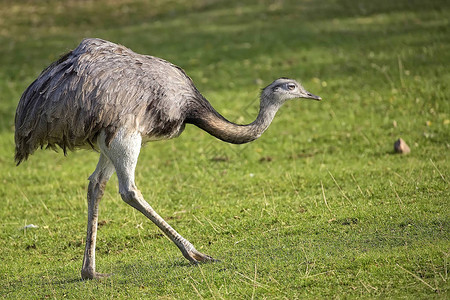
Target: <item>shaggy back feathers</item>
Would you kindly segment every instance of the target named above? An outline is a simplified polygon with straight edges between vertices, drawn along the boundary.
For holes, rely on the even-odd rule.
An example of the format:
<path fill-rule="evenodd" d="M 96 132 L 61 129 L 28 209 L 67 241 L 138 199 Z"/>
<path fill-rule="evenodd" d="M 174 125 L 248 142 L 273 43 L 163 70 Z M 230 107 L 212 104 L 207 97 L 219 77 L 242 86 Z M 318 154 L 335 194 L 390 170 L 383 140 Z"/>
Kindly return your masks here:
<path fill-rule="evenodd" d="M 201 96 L 194 86 L 190 78 L 178 67 L 162 59 L 138 54 L 120 45 L 98 39 L 84 39 L 77 48 L 63 56 L 43 71 L 39 76 L 24 92 L 17 108 L 15 122 L 16 161 L 18 165 L 39 147 L 61 148 L 65 151 L 88 145 L 95 146 L 97 137 L 101 130 L 105 130 L 109 143 L 121 126 L 131 131 L 138 131 L 149 139 L 164 139 L 178 136 L 184 128 L 184 121 L 188 110 L 186 105 Z"/>

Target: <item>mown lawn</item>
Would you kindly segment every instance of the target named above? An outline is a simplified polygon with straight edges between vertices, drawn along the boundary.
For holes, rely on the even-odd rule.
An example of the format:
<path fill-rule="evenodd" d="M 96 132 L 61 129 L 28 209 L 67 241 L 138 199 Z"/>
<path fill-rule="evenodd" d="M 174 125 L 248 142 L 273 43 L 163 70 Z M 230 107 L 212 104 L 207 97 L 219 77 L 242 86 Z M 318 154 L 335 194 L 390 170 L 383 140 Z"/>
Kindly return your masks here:
<path fill-rule="evenodd" d="M 0 297 L 21 299 L 46 298 L 102 299 L 106 298 L 219 299 L 374 298 L 449 299 L 450 200 L 450 71 L 450 2 L 442 0 L 421 1 L 279 0 L 225 1 L 221 0 L 135 1 L 128 0 L 64 1 L 0 1 L 0 196 L 2 200 L 0 243 Z M 112 178 L 101 203 L 97 255 L 97 270 L 116 274 L 101 281 L 81 281 L 79 273 L 83 256 L 87 210 L 86 199 L 87 178 L 94 170 L 99 154 L 83 150 L 64 155 L 50 151 L 39 151 L 17 168 L 14 164 L 14 112 L 21 94 L 45 67 L 86 37 L 99 37 L 125 45 L 137 52 L 161 57 L 183 67 L 213 106 L 232 122 L 250 123 L 257 114 L 259 90 L 280 76 L 299 79 L 309 91 L 322 97 L 323 102 L 291 101 L 281 109 L 268 131 L 257 141 L 244 145 L 230 145 L 219 141 L 194 126 L 188 126 L 180 138 L 149 144 L 142 150 L 136 176 L 137 183 L 149 203 L 200 250 L 221 261 L 192 267 L 152 223 L 124 203 L 117 192 L 117 178 Z M 393 142 L 401 136 L 411 147 L 410 155 L 393 154 Z M 31 223 L 39 227 L 23 229 Z"/>

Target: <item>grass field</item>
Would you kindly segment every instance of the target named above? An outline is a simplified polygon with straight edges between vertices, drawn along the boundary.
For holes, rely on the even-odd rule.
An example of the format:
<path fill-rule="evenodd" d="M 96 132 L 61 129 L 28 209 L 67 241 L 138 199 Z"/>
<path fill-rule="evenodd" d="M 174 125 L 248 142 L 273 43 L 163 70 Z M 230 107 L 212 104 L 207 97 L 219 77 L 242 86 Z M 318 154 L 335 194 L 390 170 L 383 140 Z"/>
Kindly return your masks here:
<path fill-rule="evenodd" d="M 446 299 L 450 298 L 449 269 L 450 241 L 450 88 L 450 2 L 445 0 L 415 1 L 332 0 L 328 1 L 251 0 L 107 1 L 0 1 L 0 196 L 2 200 L 0 243 L 0 297 L 22 299 L 63 298 L 238 299 L 373 298 Z M 240 146 L 223 143 L 197 128 L 189 125 L 181 137 L 173 140 L 147 144 L 141 153 L 135 179 L 145 198 L 167 221 L 200 250 L 222 261 L 192 267 L 152 223 L 123 202 L 117 192 L 117 178 L 112 178 L 101 203 L 97 251 L 97 270 L 116 274 L 104 280 L 80 281 L 80 274 L 87 216 L 86 192 L 88 176 L 93 172 L 99 154 L 83 150 L 64 155 L 50 151 L 38 151 L 18 168 L 14 164 L 14 112 L 22 92 L 46 66 L 86 37 L 99 37 L 125 45 L 137 52 L 162 57 L 184 68 L 215 108 L 231 121 L 249 124 L 257 114 L 259 90 L 280 76 L 299 79 L 309 91 L 322 97 L 323 102 L 291 101 L 281 109 L 268 131 L 258 141 Z M 411 147 L 410 155 L 393 154 L 393 142 L 401 136 Z M 23 229 L 31 223 L 39 227 Z"/>

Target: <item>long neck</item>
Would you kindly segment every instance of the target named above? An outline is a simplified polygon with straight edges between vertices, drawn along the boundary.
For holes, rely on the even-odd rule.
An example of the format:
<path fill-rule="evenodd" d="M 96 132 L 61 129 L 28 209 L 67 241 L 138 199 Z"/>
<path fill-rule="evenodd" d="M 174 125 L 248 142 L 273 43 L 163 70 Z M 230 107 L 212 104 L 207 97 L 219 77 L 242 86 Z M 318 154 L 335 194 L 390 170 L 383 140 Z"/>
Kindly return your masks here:
<path fill-rule="evenodd" d="M 199 107 L 192 111 L 192 116 L 187 119 L 187 123 L 193 124 L 219 139 L 228 143 L 239 144 L 250 142 L 260 137 L 264 131 L 268 128 L 280 106 L 274 105 L 266 106 L 261 103 L 259 113 L 255 121 L 247 125 L 238 125 L 227 120 L 222 116 L 212 107 L 208 101 L 203 98 Z"/>

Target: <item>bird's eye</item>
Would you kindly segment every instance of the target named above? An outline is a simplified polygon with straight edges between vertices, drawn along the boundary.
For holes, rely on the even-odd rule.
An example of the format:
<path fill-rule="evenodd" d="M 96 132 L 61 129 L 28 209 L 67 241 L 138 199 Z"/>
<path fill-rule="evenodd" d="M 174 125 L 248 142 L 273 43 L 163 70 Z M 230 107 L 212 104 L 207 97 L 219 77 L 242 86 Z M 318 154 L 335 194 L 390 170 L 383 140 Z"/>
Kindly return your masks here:
<path fill-rule="evenodd" d="M 287 86 L 288 90 L 292 90 L 291 91 L 295 89 L 296 88 L 295 84 L 291 83 L 287 84 Z"/>

